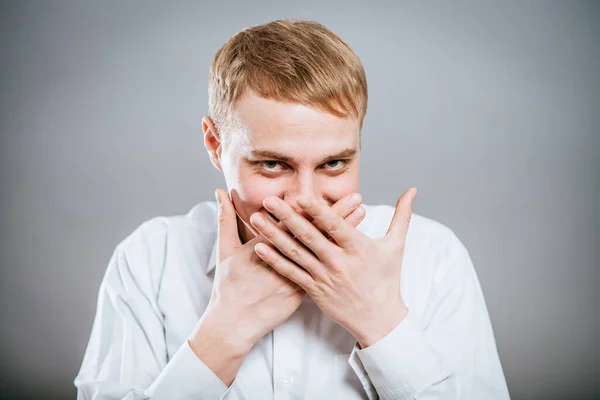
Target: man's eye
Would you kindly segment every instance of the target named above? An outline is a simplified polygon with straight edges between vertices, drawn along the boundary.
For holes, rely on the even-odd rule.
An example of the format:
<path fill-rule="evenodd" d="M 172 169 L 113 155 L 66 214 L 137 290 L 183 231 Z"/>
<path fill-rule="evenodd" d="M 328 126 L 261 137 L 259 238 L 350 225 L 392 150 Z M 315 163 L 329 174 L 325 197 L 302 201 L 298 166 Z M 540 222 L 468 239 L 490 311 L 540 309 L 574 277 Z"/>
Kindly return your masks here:
<path fill-rule="evenodd" d="M 344 161 L 342 160 L 333 160 L 326 163 L 327 169 L 334 170 L 336 170 L 342 168 L 344 165 Z"/>
<path fill-rule="evenodd" d="M 277 170 L 280 165 L 280 163 L 281 162 L 268 160 L 269 161 L 263 161 L 262 164 L 265 169 L 270 170 Z"/>

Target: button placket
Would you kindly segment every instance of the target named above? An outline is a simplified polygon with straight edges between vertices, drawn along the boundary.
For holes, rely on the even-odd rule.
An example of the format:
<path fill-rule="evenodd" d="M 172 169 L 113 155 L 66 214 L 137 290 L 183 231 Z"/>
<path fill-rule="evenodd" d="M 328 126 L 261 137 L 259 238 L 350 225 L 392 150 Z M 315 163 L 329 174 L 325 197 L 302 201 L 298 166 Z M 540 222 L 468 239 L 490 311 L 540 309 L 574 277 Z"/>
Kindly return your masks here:
<path fill-rule="evenodd" d="M 303 339 L 303 333 L 302 322 L 299 315 L 295 314 L 285 322 L 273 330 L 273 370 L 274 398 L 277 400 L 285 400 L 293 398 L 292 394 L 299 371 L 298 369 L 301 364 L 301 354 L 300 350 Z"/>

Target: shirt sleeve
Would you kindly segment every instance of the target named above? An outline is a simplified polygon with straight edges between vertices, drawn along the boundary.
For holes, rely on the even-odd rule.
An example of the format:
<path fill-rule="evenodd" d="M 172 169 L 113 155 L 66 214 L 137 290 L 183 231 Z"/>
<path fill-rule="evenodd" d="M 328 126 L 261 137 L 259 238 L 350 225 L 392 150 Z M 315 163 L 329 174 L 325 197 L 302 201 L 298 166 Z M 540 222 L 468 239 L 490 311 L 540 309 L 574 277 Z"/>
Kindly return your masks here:
<path fill-rule="evenodd" d="M 158 286 L 150 275 L 152 268 L 148 265 L 138 265 L 144 259 L 138 256 L 139 251 L 134 251 L 130 258 L 122 243 L 115 251 L 110 261 L 99 290 L 97 309 L 90 337 L 80 370 L 74 382 L 78 392 L 77 400 L 200 399 L 223 399 L 228 390 L 227 386 L 192 352 L 187 340 L 168 361 L 162 315 L 156 304 Z"/>
<path fill-rule="evenodd" d="M 444 400 L 465 399 L 478 399 L 499 400 L 510 399 L 496 346 L 494 335 L 483 295 L 477 275 L 467 250 L 452 232 L 434 273 L 432 295 L 423 315 L 417 315 L 410 307 L 407 316 L 397 327 L 379 341 L 363 350 L 356 344 L 348 362 L 361 381 L 370 398 L 390 399 L 440 399 Z"/>

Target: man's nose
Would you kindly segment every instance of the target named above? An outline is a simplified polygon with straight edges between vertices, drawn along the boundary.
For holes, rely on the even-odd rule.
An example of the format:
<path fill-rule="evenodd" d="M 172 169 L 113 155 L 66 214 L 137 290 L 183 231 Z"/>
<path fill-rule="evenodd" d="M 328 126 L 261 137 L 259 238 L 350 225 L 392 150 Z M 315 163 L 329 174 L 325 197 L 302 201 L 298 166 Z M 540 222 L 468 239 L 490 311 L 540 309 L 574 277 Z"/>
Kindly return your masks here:
<path fill-rule="evenodd" d="M 284 201 L 292 207 L 296 212 L 304 217 L 310 221 L 312 220 L 312 217 L 301 208 L 297 203 L 297 201 L 298 197 L 307 196 L 305 195 L 293 195 L 289 196 L 284 196 Z M 306 197 L 312 198 L 314 196 L 310 196 L 310 195 Z"/>
<path fill-rule="evenodd" d="M 298 185 L 297 184 L 296 190 L 291 191 L 284 196 L 284 201 L 290 205 L 295 211 L 310 221 L 312 221 L 312 217 L 301 208 L 297 203 L 297 199 L 300 197 L 305 197 L 313 199 L 318 199 L 319 195 L 312 181 L 305 181 Z"/>

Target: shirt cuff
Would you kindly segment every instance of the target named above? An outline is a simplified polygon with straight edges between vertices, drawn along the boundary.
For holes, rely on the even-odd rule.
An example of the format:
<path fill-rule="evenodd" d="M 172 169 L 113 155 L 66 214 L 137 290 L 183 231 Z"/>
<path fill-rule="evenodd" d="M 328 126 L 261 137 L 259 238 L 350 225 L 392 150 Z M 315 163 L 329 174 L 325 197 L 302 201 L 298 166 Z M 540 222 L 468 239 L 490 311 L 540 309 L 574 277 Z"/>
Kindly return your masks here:
<path fill-rule="evenodd" d="M 358 376 L 368 394 L 372 389 L 368 383 L 371 382 L 381 399 L 410 399 L 434 384 L 447 378 L 450 374 L 444 370 L 442 364 L 429 344 L 418 317 L 410 311 L 397 327 L 378 341 L 365 349 L 360 349 L 356 343 L 348 362 Z"/>
<path fill-rule="evenodd" d="M 187 339 L 148 389 L 148 393 L 153 400 L 158 400 L 167 399 L 188 400 L 220 399 L 225 395 L 229 388 L 215 375 L 213 371 L 202 362 L 191 349 Z"/>

